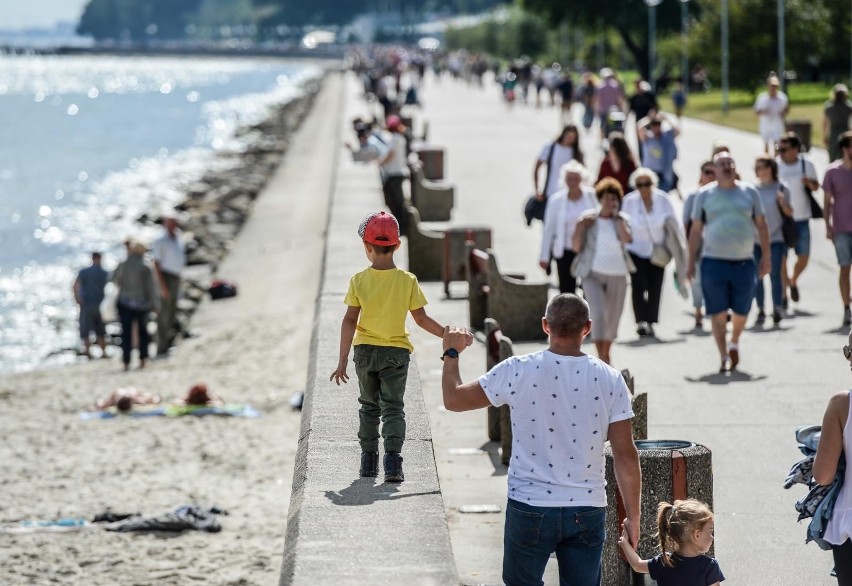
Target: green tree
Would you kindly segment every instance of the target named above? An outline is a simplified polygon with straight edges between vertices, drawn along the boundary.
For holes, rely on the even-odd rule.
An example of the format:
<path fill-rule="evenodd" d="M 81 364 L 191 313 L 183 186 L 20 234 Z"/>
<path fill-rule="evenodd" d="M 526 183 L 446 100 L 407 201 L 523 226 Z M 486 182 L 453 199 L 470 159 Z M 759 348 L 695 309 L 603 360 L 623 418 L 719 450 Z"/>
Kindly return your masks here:
<path fill-rule="evenodd" d="M 648 69 L 648 8 L 642 0 L 543 0 L 521 0 L 523 7 L 544 16 L 555 30 L 560 22 L 568 22 L 572 26 L 579 26 L 589 30 L 597 30 L 603 27 L 611 27 L 616 31 L 645 78 L 650 77 Z M 656 9 L 656 33 L 661 36 L 680 30 L 681 24 L 681 2 L 663 1 Z M 688 4 L 689 13 L 694 17 L 700 14 L 701 7 L 694 1 Z"/>
<path fill-rule="evenodd" d="M 763 84 L 768 72 L 778 70 L 777 0 L 738 0 L 729 4 L 729 73 L 732 86 L 754 91 Z M 832 44 L 842 37 L 832 26 L 832 0 L 785 0 L 786 69 L 795 71 L 805 78 L 810 68 L 825 66 L 832 52 Z M 712 79 L 719 80 L 721 76 L 720 32 L 721 28 L 721 15 L 718 1 L 702 0 L 702 20 L 692 25 L 689 39 L 691 60 L 699 62 L 706 67 Z M 847 3 L 845 19 L 850 19 Z M 848 59 L 848 40 L 845 44 Z"/>

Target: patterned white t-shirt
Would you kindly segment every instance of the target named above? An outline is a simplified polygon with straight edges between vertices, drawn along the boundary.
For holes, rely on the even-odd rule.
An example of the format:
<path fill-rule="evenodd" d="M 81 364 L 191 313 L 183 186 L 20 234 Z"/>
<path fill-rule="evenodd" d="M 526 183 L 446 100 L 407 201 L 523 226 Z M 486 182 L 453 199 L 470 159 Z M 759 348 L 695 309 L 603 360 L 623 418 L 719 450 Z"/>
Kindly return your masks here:
<path fill-rule="evenodd" d="M 478 380 L 493 406 L 509 404 L 511 411 L 513 442 L 508 477 L 509 498 L 535 506 L 553 507 L 570 506 L 606 506 L 604 445 L 607 440 L 609 424 L 633 417 L 628 389 L 620 372 L 588 354 L 578 357 L 558 355 L 547 349 L 524 356 L 514 356 L 500 363 Z"/>

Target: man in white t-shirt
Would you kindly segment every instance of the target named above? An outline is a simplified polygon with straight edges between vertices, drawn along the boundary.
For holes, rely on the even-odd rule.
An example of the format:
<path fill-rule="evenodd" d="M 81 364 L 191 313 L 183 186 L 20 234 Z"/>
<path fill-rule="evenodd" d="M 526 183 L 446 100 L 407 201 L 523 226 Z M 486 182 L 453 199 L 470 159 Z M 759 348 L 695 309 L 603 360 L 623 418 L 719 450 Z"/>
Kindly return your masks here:
<path fill-rule="evenodd" d="M 785 131 L 785 119 L 789 109 L 789 100 L 785 93 L 780 91 L 780 79 L 772 74 L 767 80 L 767 91 L 760 93 L 755 101 L 754 109 L 759 119 L 759 131 L 763 139 L 765 152 L 772 153 L 776 144 Z"/>
<path fill-rule="evenodd" d="M 582 341 L 592 330 L 588 303 L 574 294 L 559 294 L 549 302 L 541 325 L 549 337 L 549 349 L 507 359 L 474 382 L 462 383 L 457 358 L 467 345 L 466 331 L 461 328 L 446 328 L 443 340 L 444 358 L 442 386 L 445 407 L 451 411 L 463 411 L 492 406 L 510 405 L 513 436 L 512 456 L 508 474 L 508 497 L 504 543 L 503 582 L 508 585 L 540 584 L 549 556 L 555 552 L 562 582 L 573 584 L 600 584 L 601 556 L 605 535 L 606 492 L 604 446 L 610 441 L 617 483 L 627 512 L 623 523 L 632 544 L 638 542 L 641 483 L 641 473 L 630 420 L 633 415 L 629 394 L 621 373 L 598 359 L 582 352 Z M 539 537 L 533 542 L 526 538 L 531 530 Z"/>
<path fill-rule="evenodd" d="M 800 296 L 798 280 L 809 262 L 811 234 L 809 226 L 812 215 L 811 203 L 806 190 L 813 192 L 819 189 L 820 185 L 815 167 L 812 162 L 800 155 L 801 143 L 795 132 L 787 132 L 779 141 L 777 160 L 779 180 L 785 183 L 790 192 L 793 214 L 798 234 L 797 244 L 794 248 L 796 255 L 796 262 L 794 266 L 792 276 L 788 276 L 786 261 L 786 252 L 782 264 L 782 272 L 783 288 L 782 308 L 787 310 L 787 292 L 789 287 L 790 296 L 794 302 L 799 302 Z"/>
<path fill-rule="evenodd" d="M 181 273 L 186 264 L 186 252 L 182 234 L 178 226 L 178 217 L 173 214 L 167 214 L 162 218 L 163 234 L 155 240 L 151 248 L 158 282 L 160 286 L 162 302 L 158 318 L 157 341 L 157 358 L 168 356 L 168 350 L 172 343 L 177 303 L 180 294 L 181 278 Z"/>

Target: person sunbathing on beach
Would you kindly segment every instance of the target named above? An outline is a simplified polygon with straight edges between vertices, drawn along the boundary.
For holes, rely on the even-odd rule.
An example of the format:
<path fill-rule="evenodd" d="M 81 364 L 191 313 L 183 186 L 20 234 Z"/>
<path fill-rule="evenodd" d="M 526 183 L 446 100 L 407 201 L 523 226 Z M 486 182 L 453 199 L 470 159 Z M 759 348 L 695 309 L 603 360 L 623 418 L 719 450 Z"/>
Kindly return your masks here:
<path fill-rule="evenodd" d="M 124 413 L 129 412 L 134 405 L 153 405 L 161 403 L 161 396 L 154 394 L 144 393 L 132 387 L 123 387 L 112 391 L 108 396 L 100 399 L 92 406 L 88 409 L 91 411 L 105 411 L 115 406 L 118 411 Z"/>
<path fill-rule="evenodd" d="M 209 391 L 206 384 L 199 383 L 194 385 L 189 389 L 184 397 L 174 402 L 175 405 L 196 406 L 221 406 L 225 404 L 220 396 Z"/>

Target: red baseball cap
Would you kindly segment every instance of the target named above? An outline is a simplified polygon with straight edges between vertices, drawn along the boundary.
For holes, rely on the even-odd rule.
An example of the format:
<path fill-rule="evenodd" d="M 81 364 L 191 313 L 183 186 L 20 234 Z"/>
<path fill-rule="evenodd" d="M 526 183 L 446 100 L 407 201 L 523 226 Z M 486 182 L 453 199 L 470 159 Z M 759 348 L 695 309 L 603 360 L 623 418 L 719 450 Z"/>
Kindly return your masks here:
<path fill-rule="evenodd" d="M 386 128 L 392 131 L 397 129 L 402 126 L 402 122 L 400 117 L 396 115 L 389 115 L 386 120 Z"/>
<path fill-rule="evenodd" d="M 359 228 L 358 233 L 364 241 L 377 246 L 394 246 L 400 242 L 399 235 L 399 226 L 398 222 L 394 216 L 384 211 L 372 213 L 366 217 Z"/>

